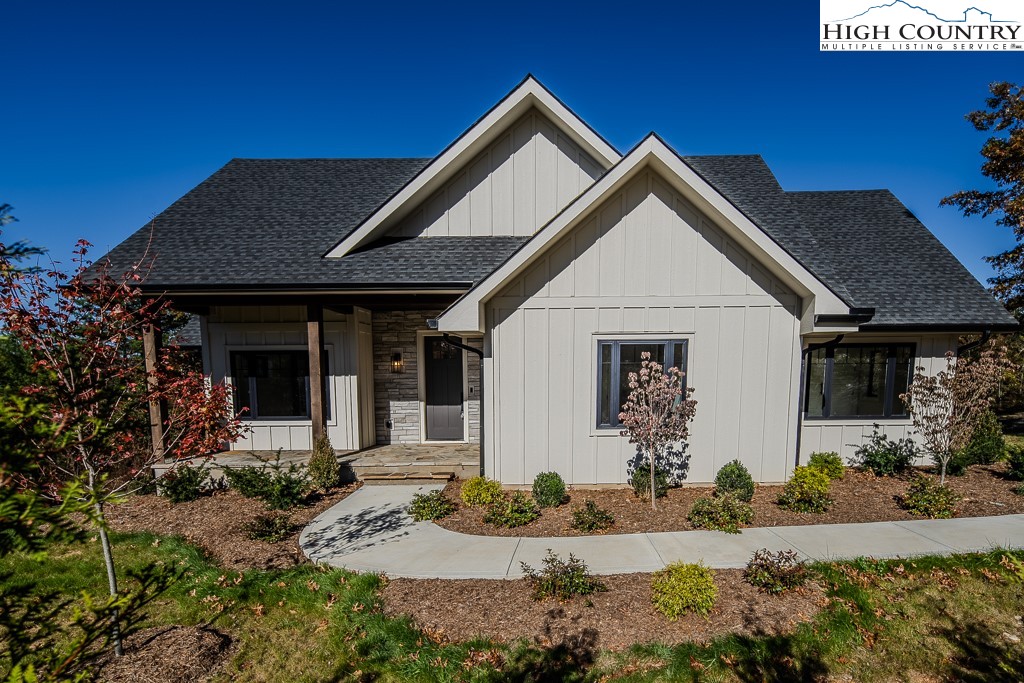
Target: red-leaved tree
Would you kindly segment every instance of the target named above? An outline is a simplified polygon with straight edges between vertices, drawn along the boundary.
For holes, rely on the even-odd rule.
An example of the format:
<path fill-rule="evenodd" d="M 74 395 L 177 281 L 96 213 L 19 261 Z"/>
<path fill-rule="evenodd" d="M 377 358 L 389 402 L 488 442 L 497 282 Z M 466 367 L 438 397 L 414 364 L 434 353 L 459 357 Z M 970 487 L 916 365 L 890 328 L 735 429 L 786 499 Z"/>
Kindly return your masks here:
<path fill-rule="evenodd" d="M 148 407 L 151 402 L 166 402 L 169 414 L 164 425 L 166 454 L 181 459 L 207 455 L 239 437 L 243 425 L 230 411 L 229 388 L 224 384 L 209 385 L 202 373 L 189 369 L 171 347 L 162 351 L 154 370 L 147 372 L 142 343 L 145 328 L 157 324 L 169 314 L 167 300 L 142 294 L 140 287 L 153 261 L 140 261 L 122 274 L 113 274 L 108 263 L 92 264 L 87 260 L 88 242 L 80 241 L 76 247 L 71 274 L 54 266 L 48 270 L 21 270 L 0 258 L 0 317 L 9 335 L 20 343 L 30 358 L 35 381 L 21 390 L 72 433 L 75 447 L 56 451 L 38 443 L 39 469 L 32 479 L 21 482 L 56 499 L 67 482 L 82 480 L 95 509 L 95 521 L 103 551 L 110 592 L 117 596 L 117 578 L 105 522 L 104 505 L 132 486 L 139 476 L 148 473 L 156 458 L 150 435 Z M 122 653 L 116 613 L 111 627 L 116 653 Z"/>
<path fill-rule="evenodd" d="M 650 352 L 642 352 L 641 357 L 641 367 L 639 373 L 629 372 L 629 395 L 618 417 L 624 428 L 620 435 L 629 437 L 629 442 L 638 446 L 648 462 L 650 469 L 650 489 L 652 509 L 656 509 L 656 461 L 665 449 L 676 443 L 684 441 L 689 437 L 689 422 L 695 417 L 697 401 L 688 398 L 695 391 L 691 386 L 684 391 L 682 382 L 683 374 L 676 366 L 666 370 L 657 362 L 651 360 Z"/>

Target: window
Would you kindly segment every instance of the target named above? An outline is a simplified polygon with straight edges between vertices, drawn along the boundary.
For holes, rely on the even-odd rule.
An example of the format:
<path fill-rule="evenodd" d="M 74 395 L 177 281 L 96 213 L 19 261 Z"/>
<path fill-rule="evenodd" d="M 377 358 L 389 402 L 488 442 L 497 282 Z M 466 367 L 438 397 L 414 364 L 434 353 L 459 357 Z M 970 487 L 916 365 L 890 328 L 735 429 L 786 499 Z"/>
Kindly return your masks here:
<path fill-rule="evenodd" d="M 235 411 L 248 407 L 246 417 L 252 419 L 277 419 L 288 418 L 311 419 L 308 352 L 304 350 L 269 350 L 265 351 L 232 351 L 230 355 L 231 374 L 233 379 Z M 329 411 L 330 401 L 325 401 L 325 410 Z M 325 387 L 328 373 L 325 366 Z"/>
<path fill-rule="evenodd" d="M 629 393 L 629 372 L 639 372 L 642 363 L 641 354 L 648 351 L 651 355 L 651 360 L 656 361 L 665 368 L 676 367 L 685 373 L 687 365 L 687 340 L 654 340 L 650 341 L 598 341 L 598 368 L 597 383 L 598 389 L 597 428 L 617 428 L 621 426 L 618 416 Z"/>
<path fill-rule="evenodd" d="M 808 354 L 806 398 L 806 415 L 810 417 L 833 418 L 877 418 L 904 417 L 908 415 L 905 405 L 899 396 L 908 390 L 915 356 L 914 344 L 898 344 L 880 345 L 852 344 L 816 349 Z"/>

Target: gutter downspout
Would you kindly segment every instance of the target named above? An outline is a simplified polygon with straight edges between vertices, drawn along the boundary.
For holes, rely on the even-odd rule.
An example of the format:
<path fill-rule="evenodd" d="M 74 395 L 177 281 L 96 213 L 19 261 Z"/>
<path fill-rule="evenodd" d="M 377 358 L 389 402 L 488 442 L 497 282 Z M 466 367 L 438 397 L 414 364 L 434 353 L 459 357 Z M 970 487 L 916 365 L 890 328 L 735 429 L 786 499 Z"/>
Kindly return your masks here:
<path fill-rule="evenodd" d="M 984 330 L 980 338 L 979 339 L 957 347 L 957 357 L 960 357 L 964 353 L 985 344 L 992 336 L 992 330 Z"/>
<path fill-rule="evenodd" d="M 798 400 L 798 408 L 796 441 L 795 466 L 799 466 L 802 432 L 802 426 L 804 410 L 804 403 L 806 380 L 806 363 L 807 355 L 812 351 L 824 348 L 836 347 L 846 335 L 840 334 L 833 339 L 827 342 L 813 344 L 809 344 L 801 353 L 801 367 Z"/>
<path fill-rule="evenodd" d="M 484 371 L 484 352 L 480 349 L 467 345 L 462 342 L 453 340 L 448 333 L 443 333 L 443 338 L 446 343 L 452 346 L 478 355 L 480 368 L 479 373 L 480 395 L 479 401 L 480 425 L 479 423 L 480 439 L 480 462 L 479 473 L 482 477 L 484 473 L 485 418 L 484 417 L 485 404 L 484 383 L 485 374 Z"/>

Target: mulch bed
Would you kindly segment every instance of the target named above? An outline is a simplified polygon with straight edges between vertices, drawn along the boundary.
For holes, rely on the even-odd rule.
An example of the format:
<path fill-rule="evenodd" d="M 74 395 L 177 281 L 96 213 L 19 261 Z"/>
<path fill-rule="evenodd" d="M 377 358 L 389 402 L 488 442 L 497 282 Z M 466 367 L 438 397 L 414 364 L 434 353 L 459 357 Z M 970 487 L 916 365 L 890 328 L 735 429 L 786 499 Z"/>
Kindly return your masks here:
<path fill-rule="evenodd" d="M 170 535 L 179 535 L 202 548 L 227 570 L 287 568 L 308 561 L 298 546 L 299 531 L 315 517 L 349 495 L 358 488 L 358 484 L 351 484 L 310 501 L 308 505 L 294 509 L 289 512 L 296 531 L 287 539 L 277 543 L 250 540 L 244 526 L 258 516 L 269 512 L 261 500 L 247 498 L 232 490 L 218 491 L 192 502 L 172 504 L 164 497 L 153 495 L 134 495 L 123 504 L 107 507 L 108 517 L 112 530 L 126 532 L 148 532 Z"/>
<path fill-rule="evenodd" d="M 603 533 L 621 534 L 689 530 L 694 528 L 686 519 L 695 499 L 712 495 L 713 486 L 671 488 L 666 497 L 658 499 L 658 511 L 652 513 L 649 500 L 635 497 L 631 489 L 570 489 L 570 502 L 561 506 L 543 510 L 540 518 L 525 526 L 509 529 L 497 527 L 483 522 L 484 508 L 460 507 L 456 512 L 436 523 L 450 530 L 477 535 L 546 537 L 585 535 L 570 528 L 572 511 L 589 499 L 615 516 L 615 526 Z M 935 476 L 926 469 L 896 477 L 877 477 L 870 473 L 847 468 L 844 479 L 833 482 L 831 492 L 833 504 L 828 512 L 821 514 L 791 512 L 775 504 L 783 486 L 758 486 L 751 502 L 755 512 L 751 527 L 849 523 L 919 519 L 899 507 L 898 500 L 916 475 Z M 1024 513 L 1024 496 L 1014 494 L 1012 489 L 1020 484 L 1003 478 L 1004 464 L 971 466 L 963 476 L 947 477 L 947 484 L 962 497 L 957 509 L 957 517 L 972 517 Z M 460 481 L 454 481 L 444 491 L 454 501 L 460 501 Z"/>
<path fill-rule="evenodd" d="M 144 629 L 128 637 L 124 642 L 125 654 L 121 658 L 105 654 L 97 664 L 100 681 L 108 683 L 190 683 L 209 680 L 219 673 L 232 651 L 232 639 L 222 632 L 206 627 L 163 626 Z"/>
<path fill-rule="evenodd" d="M 742 570 L 714 570 L 718 598 L 708 619 L 690 614 L 673 622 L 653 608 L 651 601 L 651 574 L 632 574 L 601 577 L 609 590 L 561 603 L 554 600 L 534 601 L 529 584 L 524 580 L 446 580 L 390 579 L 383 591 L 385 614 L 407 615 L 432 638 L 438 641 L 466 641 L 481 636 L 505 643 L 524 638 L 542 647 L 582 643 L 592 649 L 620 650 L 637 643 L 654 642 L 671 644 L 689 641 L 703 642 L 724 634 L 762 635 L 789 632 L 795 624 L 809 620 L 827 603 L 821 588 L 813 583 L 777 597 L 764 593 L 742 581 Z"/>

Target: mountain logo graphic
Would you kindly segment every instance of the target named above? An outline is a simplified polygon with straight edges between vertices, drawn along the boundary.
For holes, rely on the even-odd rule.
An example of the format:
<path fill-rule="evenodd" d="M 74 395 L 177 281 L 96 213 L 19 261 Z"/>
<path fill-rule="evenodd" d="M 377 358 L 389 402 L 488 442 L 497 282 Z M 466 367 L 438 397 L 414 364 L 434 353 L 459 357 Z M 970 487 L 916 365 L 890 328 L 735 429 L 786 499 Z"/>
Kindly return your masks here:
<path fill-rule="evenodd" d="M 834 19 L 834 23 L 854 21 L 871 14 L 871 19 L 884 19 L 885 10 L 896 8 L 904 8 L 912 10 L 917 10 L 933 20 L 945 23 L 1018 23 L 1005 19 L 996 19 L 991 12 L 975 6 L 966 7 L 958 16 L 943 16 L 923 6 L 902 0 L 894 0 L 888 3 L 870 6 L 859 13 L 840 19 Z"/>

